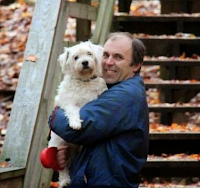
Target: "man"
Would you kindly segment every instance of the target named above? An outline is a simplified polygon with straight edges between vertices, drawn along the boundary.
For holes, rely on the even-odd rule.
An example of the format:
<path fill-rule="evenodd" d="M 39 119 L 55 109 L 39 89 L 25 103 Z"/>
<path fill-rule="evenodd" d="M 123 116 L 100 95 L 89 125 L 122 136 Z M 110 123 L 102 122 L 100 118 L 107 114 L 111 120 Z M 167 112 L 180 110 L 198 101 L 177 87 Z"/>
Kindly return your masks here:
<path fill-rule="evenodd" d="M 70 172 L 71 183 L 67 188 L 135 188 L 139 186 L 139 173 L 146 161 L 148 150 L 148 134 L 149 130 L 148 111 L 144 84 L 142 79 L 139 74 L 145 52 L 145 48 L 141 41 L 137 39 L 133 39 L 131 34 L 127 33 L 111 33 L 104 46 L 104 52 L 102 62 L 103 72 L 103 76 L 109 88 L 95 100 L 85 105 L 80 111 L 80 116 L 83 121 L 81 130 L 74 130 L 69 127 L 67 117 L 66 119 L 62 109 L 56 110 L 54 120 L 52 123 L 52 130 L 68 142 L 80 145 L 82 145 L 82 149 L 71 165 Z M 58 149 L 57 159 L 61 167 L 67 165 L 67 147 L 62 147 Z"/>

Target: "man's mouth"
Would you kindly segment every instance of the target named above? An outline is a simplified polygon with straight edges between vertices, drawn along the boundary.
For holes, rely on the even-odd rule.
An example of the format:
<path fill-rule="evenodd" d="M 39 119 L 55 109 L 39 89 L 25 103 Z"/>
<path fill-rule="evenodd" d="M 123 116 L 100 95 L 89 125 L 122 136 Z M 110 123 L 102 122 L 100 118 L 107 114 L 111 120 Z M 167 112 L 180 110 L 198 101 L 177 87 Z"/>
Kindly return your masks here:
<path fill-rule="evenodd" d="M 109 70 L 107 69 L 105 70 L 107 74 L 111 74 L 111 75 L 116 73 L 118 71 L 113 70 Z"/>

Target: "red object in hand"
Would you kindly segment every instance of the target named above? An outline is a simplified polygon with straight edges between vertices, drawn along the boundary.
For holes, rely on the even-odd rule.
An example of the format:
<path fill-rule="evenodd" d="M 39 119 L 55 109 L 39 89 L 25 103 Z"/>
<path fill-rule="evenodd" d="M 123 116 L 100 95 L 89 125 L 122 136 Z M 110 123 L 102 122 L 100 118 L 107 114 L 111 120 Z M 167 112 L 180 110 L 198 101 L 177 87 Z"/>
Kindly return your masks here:
<path fill-rule="evenodd" d="M 50 148 L 46 148 L 41 151 L 40 156 L 40 160 L 42 164 L 45 168 L 51 168 L 57 171 L 62 170 L 64 169 L 61 169 L 57 161 L 56 154 L 57 156 L 57 148 L 55 147 L 48 147 Z"/>

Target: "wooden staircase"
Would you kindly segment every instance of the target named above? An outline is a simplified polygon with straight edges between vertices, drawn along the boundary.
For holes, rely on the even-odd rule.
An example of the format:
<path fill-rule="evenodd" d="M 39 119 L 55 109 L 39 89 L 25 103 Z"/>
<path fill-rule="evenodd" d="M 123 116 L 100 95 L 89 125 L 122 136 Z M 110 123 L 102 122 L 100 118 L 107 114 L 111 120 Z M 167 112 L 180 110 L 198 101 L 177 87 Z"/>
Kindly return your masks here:
<path fill-rule="evenodd" d="M 187 123 L 187 119 L 185 113 L 199 113 L 200 109 L 199 102 L 193 104 L 188 101 L 199 93 L 200 85 L 200 60 L 193 58 L 178 59 L 174 57 L 181 57 L 182 54 L 187 54 L 187 57 L 192 57 L 193 54 L 200 54 L 200 15 L 190 13 L 199 13 L 200 9 L 200 1 L 196 0 L 160 0 L 161 6 L 161 15 L 140 15 L 123 14 L 115 15 L 113 19 L 113 31 L 126 31 L 132 33 L 144 43 L 147 49 L 147 56 L 154 57 L 144 61 L 143 67 L 147 66 L 160 65 L 160 78 L 166 82 L 164 83 L 160 81 L 155 82 L 145 82 L 146 89 L 158 89 L 160 93 L 159 104 L 149 104 L 149 111 L 160 115 L 160 119 L 159 123 L 168 127 L 173 123 L 178 124 Z M 142 180 L 156 183 L 161 183 L 157 180 L 165 180 L 165 183 L 172 181 L 174 177 L 178 179 L 190 180 L 194 177 L 200 177 L 200 166 L 199 159 L 193 159 L 189 160 L 182 158 L 168 159 L 164 157 L 162 158 L 149 158 L 141 172 Z M 199 154 L 200 136 L 199 132 L 183 130 L 182 132 L 170 131 L 163 131 L 150 131 L 150 136 L 149 155 L 160 156 L 174 156 L 180 154 Z M 191 33 L 196 37 L 172 37 L 177 33 Z M 186 84 L 180 81 L 196 80 L 196 83 L 189 82 Z M 172 80 L 179 80 L 180 82 L 176 83 Z M 156 57 L 170 57 L 166 59 Z M 129 12 L 129 10 L 123 10 L 123 12 Z M 191 188 L 196 186 L 187 186 Z M 143 33 L 142 36 L 138 34 Z"/>
<path fill-rule="evenodd" d="M 49 115 L 53 108 L 54 98 L 61 75 L 60 65 L 57 62 L 58 55 L 62 53 L 63 47 L 63 40 L 68 18 L 71 17 L 79 19 L 84 22 L 86 20 L 95 21 L 96 25 L 94 33 L 91 38 L 94 43 L 103 44 L 110 29 L 114 8 L 115 0 L 102 0 L 97 8 L 87 4 L 71 2 L 64 0 L 38 0 L 35 6 L 34 14 L 32 19 L 32 23 L 24 55 L 24 60 L 20 75 L 17 89 L 15 95 L 9 123 L 0 161 L 1 164 L 7 161 L 8 165 L 5 167 L 0 167 L 0 188 L 49 188 L 53 171 L 42 167 L 39 156 L 42 149 L 46 147 L 47 143 L 46 137 L 49 129 L 47 123 Z M 84 30 L 84 25 L 81 26 Z"/>

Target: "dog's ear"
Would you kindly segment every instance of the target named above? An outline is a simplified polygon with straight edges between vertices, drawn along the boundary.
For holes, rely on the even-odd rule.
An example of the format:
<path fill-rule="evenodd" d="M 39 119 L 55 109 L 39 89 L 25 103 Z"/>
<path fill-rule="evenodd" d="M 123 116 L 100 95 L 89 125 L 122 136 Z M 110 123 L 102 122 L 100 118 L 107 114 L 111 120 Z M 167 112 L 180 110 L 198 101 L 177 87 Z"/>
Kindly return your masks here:
<path fill-rule="evenodd" d="M 102 59 L 104 48 L 102 46 L 98 45 L 97 45 L 90 43 L 91 47 L 91 48 L 93 51 L 95 55 L 97 63 L 97 72 L 98 76 L 102 76 Z"/>
<path fill-rule="evenodd" d="M 65 73 L 67 70 L 67 61 L 69 57 L 69 48 L 64 48 L 64 53 L 59 56 L 58 60 L 62 68 L 62 72 Z"/>
<path fill-rule="evenodd" d="M 87 41 L 86 44 L 87 42 L 95 54 L 95 56 L 96 56 L 98 60 L 102 61 L 102 59 L 104 48 L 100 45 L 93 44 L 91 41 Z"/>

